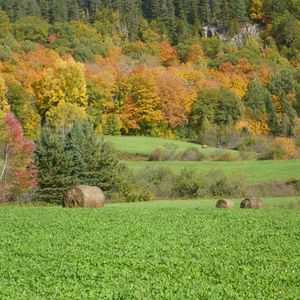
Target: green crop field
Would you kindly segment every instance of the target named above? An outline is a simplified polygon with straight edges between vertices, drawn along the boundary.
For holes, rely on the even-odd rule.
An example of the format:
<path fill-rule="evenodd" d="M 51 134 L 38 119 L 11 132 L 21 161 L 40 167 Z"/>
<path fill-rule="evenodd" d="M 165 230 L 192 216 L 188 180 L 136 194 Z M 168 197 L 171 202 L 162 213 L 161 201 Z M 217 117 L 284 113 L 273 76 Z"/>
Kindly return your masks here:
<path fill-rule="evenodd" d="M 204 150 L 201 145 L 196 144 L 182 141 L 175 140 L 162 138 L 147 137 L 139 136 L 105 136 L 105 139 L 113 144 L 118 152 L 138 154 L 145 155 L 149 155 L 154 149 L 159 148 L 163 148 L 168 144 L 172 144 L 176 146 L 178 151 L 182 152 L 192 147 L 197 149 L 204 154 L 208 155 L 215 151 L 223 151 L 235 153 L 238 155 L 239 153 L 238 151 L 228 150 L 227 149 L 223 150 L 222 149 L 209 147 Z"/>
<path fill-rule="evenodd" d="M 300 299 L 299 283 L 300 255 L 299 251 L 300 235 L 300 211 L 296 209 L 229 210 L 203 209 L 196 205 L 194 201 L 181 201 L 163 204 L 159 202 L 131 205 L 108 205 L 103 209 L 77 209 L 65 210 L 59 207 L 27 208 L 0 207 L 0 299 Z"/>
<path fill-rule="evenodd" d="M 201 199 L 195 200 L 166 200 L 143 202 L 124 203 L 112 204 L 108 204 L 119 208 L 121 207 L 128 208 L 130 207 L 135 208 L 202 208 L 200 209 L 209 208 L 215 208 L 216 203 L 216 199 L 212 200 L 213 199 Z M 277 197 L 263 198 L 264 208 L 300 208 L 300 196 L 295 196 L 293 197 Z M 232 199 L 233 202 L 236 209 L 238 209 L 241 201 L 240 199 Z"/>
<path fill-rule="evenodd" d="M 228 173 L 231 172 L 238 171 L 245 174 L 249 183 L 256 183 L 274 181 L 287 181 L 293 179 L 300 179 L 300 160 L 291 160 L 285 161 L 275 160 L 273 161 L 241 161 L 219 162 L 211 162 L 207 161 L 199 162 L 176 162 L 172 161 L 156 162 L 135 162 L 131 161 L 126 163 L 132 170 L 139 170 L 148 166 L 155 167 L 167 167 L 177 172 L 186 167 L 195 168 L 199 171 L 206 172 L 216 169 L 222 170 Z"/>

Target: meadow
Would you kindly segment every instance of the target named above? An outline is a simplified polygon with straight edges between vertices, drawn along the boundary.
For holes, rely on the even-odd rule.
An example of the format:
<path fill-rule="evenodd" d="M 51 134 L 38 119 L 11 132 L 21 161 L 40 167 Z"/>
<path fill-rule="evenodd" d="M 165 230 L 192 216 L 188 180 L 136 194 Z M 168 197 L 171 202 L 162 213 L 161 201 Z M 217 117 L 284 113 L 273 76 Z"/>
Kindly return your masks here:
<path fill-rule="evenodd" d="M 299 210 L 292 209 L 232 210 L 220 210 L 209 208 L 201 201 L 174 201 L 134 204 L 111 204 L 102 209 L 82 209 L 66 210 L 59 207 L 0 207 L 0 299 L 226 299 L 296 299 L 300 298 L 299 281 L 299 250 L 300 234 L 299 230 L 300 220 Z"/>
<path fill-rule="evenodd" d="M 271 160 L 265 161 L 261 160 L 213 161 L 154 161 L 153 162 L 135 159 L 136 160 L 124 160 L 130 169 L 137 171 L 147 167 L 166 167 L 176 172 L 178 172 L 184 168 L 194 168 L 201 172 L 207 173 L 212 170 L 222 170 L 228 174 L 236 172 L 237 174 L 242 173 L 246 178 L 247 182 L 251 184 L 276 181 L 286 181 L 300 179 L 300 160 Z M 107 136 L 104 138 L 113 145 L 118 153 L 123 154 L 133 154 L 149 156 L 154 149 L 159 148 L 163 148 L 167 145 L 172 144 L 176 146 L 178 152 L 183 152 L 189 148 L 196 148 L 207 157 L 214 152 L 218 151 L 229 152 L 239 155 L 239 151 L 209 147 L 204 150 L 201 145 L 193 143 L 175 140 L 137 136 Z M 250 157 L 254 158 L 256 153 L 249 153 Z"/>
<path fill-rule="evenodd" d="M 162 138 L 151 137 L 139 136 L 104 136 L 105 140 L 113 144 L 115 148 L 118 152 L 125 153 L 134 154 L 147 155 L 151 154 L 151 152 L 157 148 L 163 148 L 167 145 L 171 144 L 177 147 L 177 152 L 183 152 L 189 148 L 196 148 L 202 153 L 207 156 L 215 151 L 226 152 L 231 152 L 237 155 L 239 154 L 239 151 L 230 150 L 217 148 L 212 147 L 202 148 L 202 145 L 197 144 L 184 141 Z"/>
<path fill-rule="evenodd" d="M 168 161 L 159 162 L 137 161 L 130 161 L 126 162 L 130 169 L 135 170 L 140 170 L 146 167 L 166 167 L 171 169 L 176 172 L 177 172 L 184 168 L 194 168 L 201 172 L 207 172 L 211 170 L 222 170 L 227 173 L 237 172 L 237 177 L 239 172 L 246 176 L 247 183 L 257 183 L 275 181 L 286 181 L 296 179 L 300 179 L 300 160 L 289 160 L 285 161 L 281 160 L 275 160 L 271 161 L 241 161 L 219 162 L 206 161 L 198 162 L 190 162 Z"/>

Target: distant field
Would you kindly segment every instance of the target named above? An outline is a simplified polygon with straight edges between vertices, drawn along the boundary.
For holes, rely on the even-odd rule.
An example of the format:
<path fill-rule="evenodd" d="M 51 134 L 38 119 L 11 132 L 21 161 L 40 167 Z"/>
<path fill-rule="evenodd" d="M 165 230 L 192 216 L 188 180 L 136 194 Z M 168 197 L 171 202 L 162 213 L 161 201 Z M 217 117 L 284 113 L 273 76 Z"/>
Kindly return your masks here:
<path fill-rule="evenodd" d="M 274 181 L 287 181 L 293 179 L 300 179 L 300 160 L 277 161 L 242 161 L 220 162 L 212 162 L 208 161 L 198 162 L 132 162 L 125 162 L 132 170 L 139 170 L 148 166 L 153 167 L 167 167 L 177 172 L 186 167 L 195 168 L 199 171 L 206 172 L 210 170 L 217 169 L 223 170 L 228 173 L 235 171 L 239 171 L 247 176 L 248 183 L 254 183 Z"/>
<path fill-rule="evenodd" d="M 26 208 L 0 208 L 0 299 L 158 299 L 300 299 L 299 280 L 300 259 L 298 246 L 300 242 L 299 227 L 299 210 L 293 209 L 232 210 L 202 209 L 193 201 L 179 202 L 161 202 L 124 205 L 108 205 L 102 209 L 73 209 L 67 210 L 60 207 Z"/>
<path fill-rule="evenodd" d="M 201 145 L 196 144 L 182 141 L 160 138 L 149 137 L 137 136 L 104 136 L 105 140 L 110 141 L 115 147 L 118 152 L 130 153 L 134 154 L 149 155 L 154 149 L 158 148 L 162 148 L 168 144 L 173 144 L 177 146 L 180 153 L 192 147 L 197 148 L 201 152 L 206 155 L 208 155 L 215 151 L 223 151 L 236 153 L 238 156 L 239 152 L 231 150 L 215 148 L 210 147 L 204 150 Z"/>
<path fill-rule="evenodd" d="M 118 207 L 118 208 L 122 207 L 127 208 L 199 208 L 203 209 L 210 208 L 215 208 L 216 203 L 217 199 L 212 200 L 212 199 L 207 200 L 203 199 L 197 200 L 165 200 L 144 202 L 132 203 L 107 204 L 107 206 Z M 295 197 L 282 197 L 262 198 L 263 202 L 264 208 L 300 208 L 300 196 Z M 239 209 L 239 204 L 240 206 L 241 199 L 234 199 L 233 201 L 236 209 Z"/>

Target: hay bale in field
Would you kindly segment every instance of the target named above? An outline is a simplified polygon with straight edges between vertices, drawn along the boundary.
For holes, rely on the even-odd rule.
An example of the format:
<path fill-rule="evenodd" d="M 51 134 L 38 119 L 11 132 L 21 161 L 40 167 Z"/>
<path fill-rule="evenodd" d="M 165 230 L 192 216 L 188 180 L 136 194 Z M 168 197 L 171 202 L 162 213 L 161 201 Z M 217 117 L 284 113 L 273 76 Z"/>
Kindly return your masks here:
<path fill-rule="evenodd" d="M 103 192 L 100 188 L 91 186 L 80 185 L 78 186 L 70 187 L 66 192 L 63 203 L 63 206 L 67 208 L 99 208 L 104 206 L 104 201 L 105 197 Z"/>
<path fill-rule="evenodd" d="M 240 207 L 241 208 L 255 209 L 259 209 L 263 207 L 263 203 L 261 199 L 257 198 L 247 198 L 241 202 Z"/>
<path fill-rule="evenodd" d="M 216 208 L 234 208 L 234 205 L 232 201 L 228 199 L 220 199 L 222 200 L 218 200 L 216 204 Z"/>

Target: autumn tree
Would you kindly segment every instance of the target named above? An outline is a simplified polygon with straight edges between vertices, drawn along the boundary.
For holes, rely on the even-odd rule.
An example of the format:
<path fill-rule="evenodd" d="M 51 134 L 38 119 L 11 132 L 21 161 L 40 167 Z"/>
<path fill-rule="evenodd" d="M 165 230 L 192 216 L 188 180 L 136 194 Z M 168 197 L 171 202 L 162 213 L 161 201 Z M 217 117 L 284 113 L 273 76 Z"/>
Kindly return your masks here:
<path fill-rule="evenodd" d="M 0 142 L 2 146 L 2 150 L 4 153 L 4 162 L 0 176 L 0 182 L 4 187 L 9 189 L 9 200 L 23 200 L 27 193 L 36 186 L 36 169 L 32 162 L 32 157 L 35 146 L 33 142 L 25 139 L 23 135 L 23 130 L 19 121 L 11 113 L 5 114 L 1 113 L 1 138 Z"/>
<path fill-rule="evenodd" d="M 263 17 L 263 1 L 261 0 L 251 0 L 251 12 L 250 16 L 252 20 L 258 21 L 262 21 Z"/>
<path fill-rule="evenodd" d="M 180 78 L 169 72 L 158 72 L 156 79 L 156 83 L 164 117 L 164 120 L 167 121 L 171 128 L 175 128 L 179 126 L 184 125 L 188 123 L 188 115 L 190 111 L 193 100 L 193 94 L 188 88 L 187 84 Z"/>
<path fill-rule="evenodd" d="M 163 115 L 161 109 L 161 104 L 155 88 L 155 82 L 153 77 L 149 72 L 145 72 L 142 70 L 136 70 L 127 77 L 124 77 L 119 80 L 117 84 L 117 88 L 115 92 L 114 99 L 116 110 L 120 117 L 125 127 L 124 129 L 132 133 L 138 132 L 142 134 L 153 134 L 163 120 Z"/>
<path fill-rule="evenodd" d="M 86 106 L 87 102 L 87 95 L 85 78 L 83 65 L 74 61 L 74 60 L 69 59 L 65 61 L 59 60 L 53 68 L 49 68 L 45 70 L 42 78 L 33 84 L 33 87 L 36 99 L 36 104 L 41 115 L 45 117 L 50 109 L 62 103 L 72 103 L 81 106 Z"/>
<path fill-rule="evenodd" d="M 8 112 L 10 108 L 7 99 L 7 88 L 6 84 L 4 80 L 0 74 L 0 111 L 4 112 Z"/>
<path fill-rule="evenodd" d="M 40 125 L 41 119 L 35 107 L 33 99 L 29 92 L 22 86 L 16 82 L 8 82 L 7 87 L 8 87 L 7 98 L 9 104 L 12 111 L 16 117 L 21 123 L 23 128 L 24 136 L 32 140 L 38 138 L 40 130 Z"/>
<path fill-rule="evenodd" d="M 249 131 L 254 134 L 263 135 L 269 134 L 270 132 L 275 133 L 277 129 L 277 120 L 274 106 L 272 100 L 270 92 L 265 88 L 256 80 L 250 83 L 248 87 L 247 91 L 243 99 L 243 102 L 246 108 L 245 118 L 249 120 L 244 120 L 250 124 L 251 124 L 251 119 L 255 124 L 255 126 L 249 125 L 251 128 Z"/>
<path fill-rule="evenodd" d="M 163 65 L 167 67 L 172 65 L 173 64 L 178 60 L 179 56 L 176 50 L 167 42 L 163 42 L 160 46 L 160 59 Z"/>

